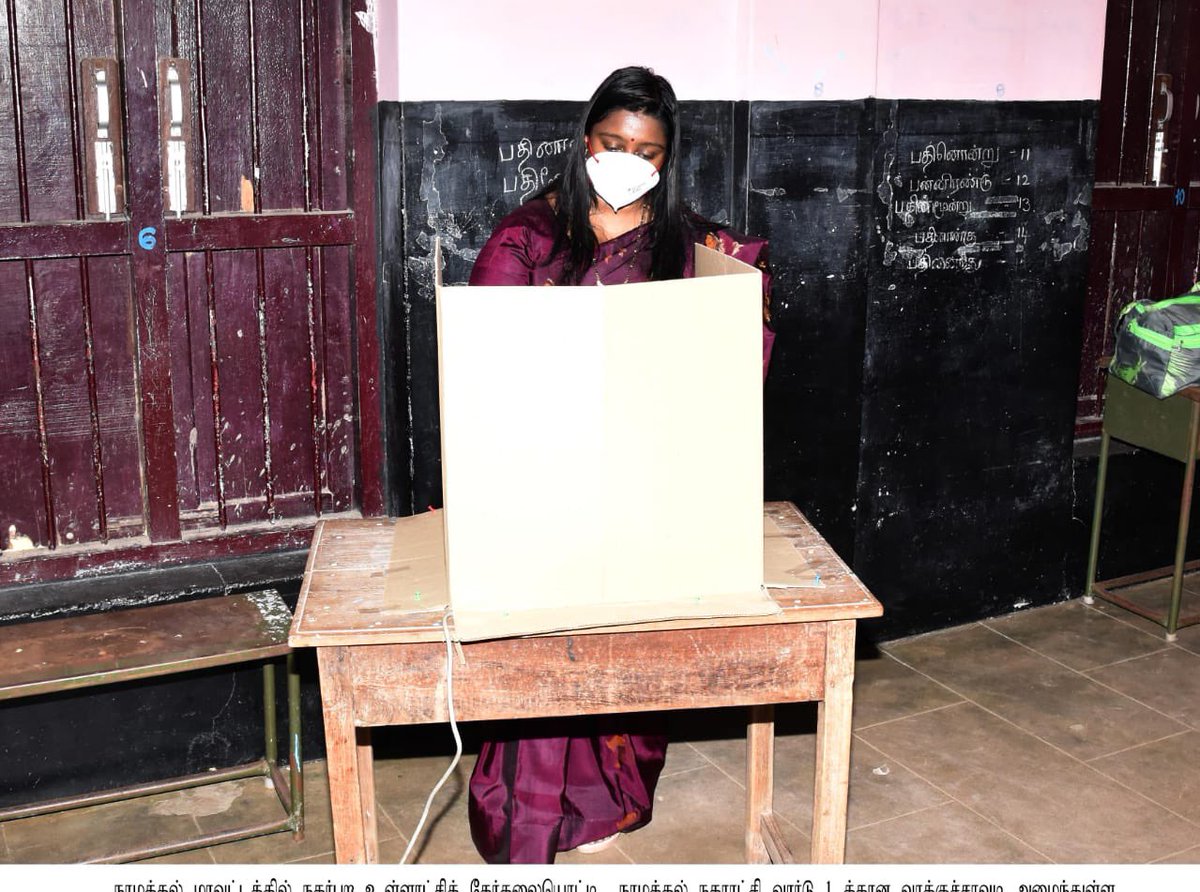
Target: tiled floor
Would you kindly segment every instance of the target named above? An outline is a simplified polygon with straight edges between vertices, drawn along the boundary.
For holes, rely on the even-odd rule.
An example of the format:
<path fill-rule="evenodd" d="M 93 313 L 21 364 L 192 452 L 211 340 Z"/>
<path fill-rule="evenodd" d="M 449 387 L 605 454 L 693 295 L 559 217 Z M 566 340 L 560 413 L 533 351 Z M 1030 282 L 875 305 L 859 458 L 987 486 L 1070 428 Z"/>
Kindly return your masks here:
<path fill-rule="evenodd" d="M 847 855 L 848 862 L 979 863 L 1200 863 L 1200 625 L 1186 629 L 1169 645 L 1158 627 L 1116 607 L 1074 601 L 894 642 L 857 664 Z M 745 746 L 734 711 L 677 715 L 653 822 L 600 855 L 564 854 L 559 862 L 724 863 L 742 860 Z M 207 831 L 278 814 L 278 804 L 257 779 L 68 814 L 0 824 L 0 862 L 63 862 L 87 858 L 110 847 L 200 828 Z M 164 859 L 203 863 L 331 862 L 332 850 L 327 786 L 322 762 L 306 765 L 307 830 L 303 843 L 282 834 L 218 846 Z M 808 705 L 779 711 L 775 810 L 798 858 L 807 853 L 814 751 L 814 707 Z M 399 860 L 428 793 L 446 767 L 447 755 L 381 759 L 376 764 L 381 859 Z M 418 848 L 418 861 L 429 863 L 479 863 L 467 833 L 465 785 L 473 757 L 469 753 L 435 803 L 428 832 Z"/>

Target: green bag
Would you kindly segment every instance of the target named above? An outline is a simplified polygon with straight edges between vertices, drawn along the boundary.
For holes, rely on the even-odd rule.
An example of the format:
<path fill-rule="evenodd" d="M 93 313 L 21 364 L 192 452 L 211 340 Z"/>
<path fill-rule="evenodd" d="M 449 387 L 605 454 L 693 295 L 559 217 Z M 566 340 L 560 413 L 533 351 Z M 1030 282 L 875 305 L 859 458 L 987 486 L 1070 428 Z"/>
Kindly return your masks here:
<path fill-rule="evenodd" d="M 1109 368 L 1111 374 L 1158 398 L 1165 398 L 1190 385 L 1200 383 L 1200 282 L 1187 293 L 1176 297 L 1154 302 L 1139 299 L 1123 307 L 1117 321 L 1115 349 Z"/>

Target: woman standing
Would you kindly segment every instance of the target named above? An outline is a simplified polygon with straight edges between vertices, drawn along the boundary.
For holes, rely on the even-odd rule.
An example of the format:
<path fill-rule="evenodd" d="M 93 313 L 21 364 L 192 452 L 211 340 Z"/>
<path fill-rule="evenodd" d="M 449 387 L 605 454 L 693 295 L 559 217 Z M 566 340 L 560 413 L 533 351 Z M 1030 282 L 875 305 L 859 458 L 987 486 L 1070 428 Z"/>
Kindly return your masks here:
<path fill-rule="evenodd" d="M 736 234 L 693 213 L 680 196 L 678 104 L 669 82 L 644 67 L 628 67 L 613 72 L 594 93 L 583 115 L 562 177 L 501 221 L 475 262 L 470 285 L 611 285 L 694 276 L 694 244 L 700 242 L 763 270 L 763 372 L 765 377 L 773 336 L 767 326 L 770 282 L 766 241 Z M 543 738 L 485 742 L 470 781 L 469 813 L 473 841 L 489 863 L 552 863 L 558 850 L 598 851 L 616 839 L 616 834 L 641 827 L 651 819 L 654 789 L 665 758 L 667 738 L 660 734 L 632 734 L 597 728 L 595 736 Z"/>

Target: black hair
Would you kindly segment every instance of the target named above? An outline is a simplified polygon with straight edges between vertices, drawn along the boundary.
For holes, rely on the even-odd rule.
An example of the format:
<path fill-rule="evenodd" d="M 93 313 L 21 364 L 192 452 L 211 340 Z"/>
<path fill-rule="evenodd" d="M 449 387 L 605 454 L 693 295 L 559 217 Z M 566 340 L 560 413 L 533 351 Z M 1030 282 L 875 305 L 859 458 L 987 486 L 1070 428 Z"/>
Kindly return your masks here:
<path fill-rule="evenodd" d="M 575 142 L 561 177 L 548 186 L 542 194 L 556 194 L 555 211 L 560 223 L 554 251 L 564 254 L 563 284 L 577 284 L 593 262 L 597 241 L 589 219 L 596 196 L 585 168 L 585 138 L 594 125 L 614 111 L 622 110 L 649 115 L 659 121 L 665 130 L 667 143 L 664 163 L 659 172 L 659 183 L 646 195 L 652 214 L 650 222 L 651 280 L 681 278 L 685 261 L 685 238 L 691 213 L 682 200 L 679 169 L 680 140 L 677 99 L 670 82 L 647 67 L 631 66 L 615 70 L 600 84 L 584 110 L 574 134 Z"/>

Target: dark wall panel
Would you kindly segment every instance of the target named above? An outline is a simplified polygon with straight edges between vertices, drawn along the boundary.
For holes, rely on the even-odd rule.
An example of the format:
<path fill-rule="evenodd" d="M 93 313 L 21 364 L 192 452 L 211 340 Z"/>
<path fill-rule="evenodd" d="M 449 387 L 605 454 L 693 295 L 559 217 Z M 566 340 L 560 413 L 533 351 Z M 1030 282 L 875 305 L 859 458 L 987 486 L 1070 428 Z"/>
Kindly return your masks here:
<path fill-rule="evenodd" d="M 865 103 L 754 103 L 749 118 L 748 229 L 770 237 L 773 276 L 773 325 L 778 335 L 765 391 L 764 439 L 767 498 L 794 501 L 842 555 L 851 556 L 854 538 L 853 492 L 857 476 L 867 263 L 865 239 L 871 205 L 870 191 L 862 186 L 871 162 L 871 120 Z"/>
<path fill-rule="evenodd" d="M 1090 106 L 1079 103 L 956 103 L 879 102 L 877 112 L 862 404 L 862 428 L 854 567 L 887 601 L 889 627 L 906 633 L 1000 613 L 1031 601 L 1054 599 L 1062 590 L 1072 498 L 1071 472 L 1073 422 L 1088 238 L 1093 136 Z"/>

